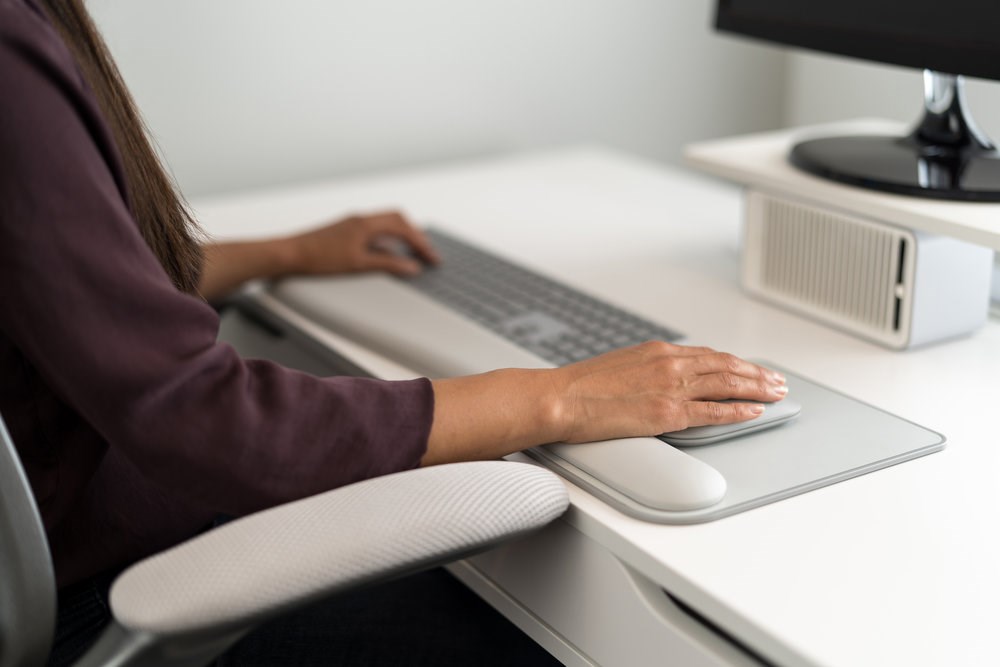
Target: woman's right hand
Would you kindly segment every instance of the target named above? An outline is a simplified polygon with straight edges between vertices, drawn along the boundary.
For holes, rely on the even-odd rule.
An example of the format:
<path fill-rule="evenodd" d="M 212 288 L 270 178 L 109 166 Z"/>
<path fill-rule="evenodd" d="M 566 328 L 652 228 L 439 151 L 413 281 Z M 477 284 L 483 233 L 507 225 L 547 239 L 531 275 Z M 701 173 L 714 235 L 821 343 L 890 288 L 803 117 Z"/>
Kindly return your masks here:
<path fill-rule="evenodd" d="M 760 415 L 764 408 L 758 402 L 778 402 L 788 393 L 783 375 L 731 355 L 700 347 L 689 347 L 654 341 L 614 351 L 554 370 L 505 369 L 474 376 L 434 380 L 435 412 L 424 464 L 497 457 L 532 446 L 553 442 L 584 442 L 614 438 L 657 435 L 694 426 L 747 421 Z M 743 399 L 743 403 L 718 403 L 724 399 Z"/>
<path fill-rule="evenodd" d="M 558 411 L 564 429 L 561 442 L 582 442 L 629 436 L 656 435 L 695 426 L 752 420 L 764 411 L 759 402 L 780 401 L 787 393 L 785 379 L 781 374 L 728 354 L 702 347 L 690 347 L 655 341 L 618 350 L 555 370 L 561 405 Z M 724 399 L 742 399 L 747 402 L 719 403 Z"/>

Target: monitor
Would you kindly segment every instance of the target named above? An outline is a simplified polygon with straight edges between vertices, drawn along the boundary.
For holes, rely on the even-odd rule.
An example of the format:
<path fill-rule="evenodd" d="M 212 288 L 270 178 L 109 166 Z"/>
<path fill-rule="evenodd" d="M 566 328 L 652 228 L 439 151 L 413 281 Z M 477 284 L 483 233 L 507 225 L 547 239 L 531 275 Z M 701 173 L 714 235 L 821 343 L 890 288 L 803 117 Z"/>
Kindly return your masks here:
<path fill-rule="evenodd" d="M 788 157 L 799 168 L 819 176 L 863 187 L 903 194 L 957 200 L 1000 201 L 1000 153 L 973 122 L 965 100 L 963 75 L 1000 80 L 1000 2 L 985 0 L 717 0 L 716 28 L 781 44 L 924 70 L 924 106 L 921 119 L 906 136 L 838 136 L 813 139 L 796 144 Z"/>

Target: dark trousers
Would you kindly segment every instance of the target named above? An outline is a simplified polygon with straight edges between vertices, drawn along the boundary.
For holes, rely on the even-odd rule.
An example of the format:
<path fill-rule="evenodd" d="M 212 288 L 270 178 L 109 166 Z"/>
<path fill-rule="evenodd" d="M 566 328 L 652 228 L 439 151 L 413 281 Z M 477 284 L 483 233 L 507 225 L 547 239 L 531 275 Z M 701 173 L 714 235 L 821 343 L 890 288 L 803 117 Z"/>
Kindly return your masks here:
<path fill-rule="evenodd" d="M 260 626 L 216 660 L 217 667 L 334 666 L 429 666 L 442 667 L 452 665 L 551 667 L 561 664 L 443 569 L 434 570 L 339 596 Z M 93 642 L 110 619 L 107 593 L 113 576 L 100 577 L 60 592 L 56 645 L 49 662 L 50 667 L 69 665 Z"/>

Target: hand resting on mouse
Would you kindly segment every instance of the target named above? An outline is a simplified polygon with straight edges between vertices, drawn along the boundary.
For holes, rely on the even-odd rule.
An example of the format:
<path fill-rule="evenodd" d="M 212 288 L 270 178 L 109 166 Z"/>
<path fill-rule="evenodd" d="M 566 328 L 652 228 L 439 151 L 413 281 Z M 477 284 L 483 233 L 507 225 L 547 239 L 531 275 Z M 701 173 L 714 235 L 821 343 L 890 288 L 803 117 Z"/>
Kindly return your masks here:
<path fill-rule="evenodd" d="M 784 375 L 734 356 L 703 347 L 687 347 L 653 340 L 555 369 L 504 369 L 476 375 L 434 381 L 435 416 L 423 464 L 437 463 L 478 452 L 481 456 L 498 456 L 536 445 L 555 442 L 580 443 L 615 438 L 656 435 L 693 426 L 749 421 L 764 413 L 763 404 L 781 400 L 787 393 Z M 746 402 L 719 403 L 732 397 Z"/>

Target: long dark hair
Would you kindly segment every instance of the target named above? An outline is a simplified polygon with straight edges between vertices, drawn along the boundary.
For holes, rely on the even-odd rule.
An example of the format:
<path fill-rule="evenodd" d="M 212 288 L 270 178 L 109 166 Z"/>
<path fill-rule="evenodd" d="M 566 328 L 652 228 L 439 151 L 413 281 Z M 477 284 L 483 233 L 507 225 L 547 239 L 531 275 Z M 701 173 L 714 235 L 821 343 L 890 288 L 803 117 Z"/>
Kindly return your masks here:
<path fill-rule="evenodd" d="M 121 153 L 131 210 L 143 237 L 178 289 L 190 293 L 196 293 L 202 262 L 202 253 L 198 239 L 200 232 L 186 204 L 159 160 L 149 138 L 147 129 L 103 39 L 80 0 L 39 0 L 74 56 L 97 100 Z"/>

